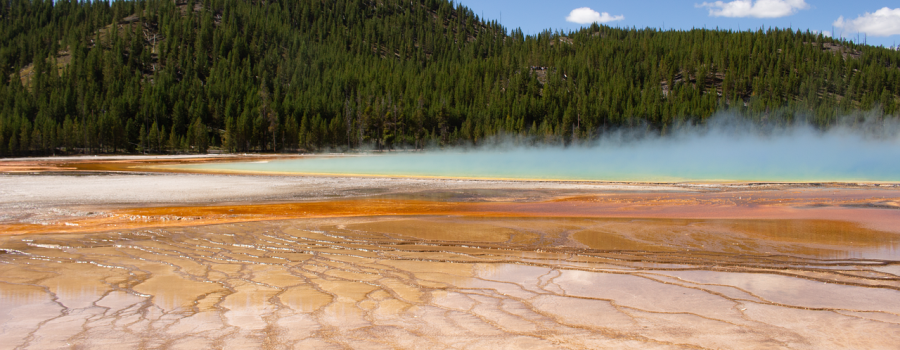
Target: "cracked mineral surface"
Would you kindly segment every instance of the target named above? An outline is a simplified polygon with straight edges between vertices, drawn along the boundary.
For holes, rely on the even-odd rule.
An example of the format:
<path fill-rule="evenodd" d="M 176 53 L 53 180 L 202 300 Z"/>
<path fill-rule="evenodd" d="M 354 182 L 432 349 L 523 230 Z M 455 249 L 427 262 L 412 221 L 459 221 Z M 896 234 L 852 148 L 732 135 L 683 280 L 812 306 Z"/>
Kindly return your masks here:
<path fill-rule="evenodd" d="M 208 175 L 81 175 L 66 188 L 66 174 L 0 176 L 0 215 L 0 349 L 96 348 L 141 349 L 249 348 L 482 349 L 688 348 L 895 349 L 900 342 L 900 215 L 896 205 L 900 192 L 894 187 L 858 185 L 711 185 L 622 186 L 515 182 L 449 182 L 445 180 L 251 177 Z M 238 194 L 212 188 L 205 198 L 202 184 L 220 181 L 250 186 Z M 179 201 L 177 194 L 184 180 L 200 189 Z M 292 184 L 280 190 L 255 185 L 274 180 Z M 70 190 L 56 202 L 53 191 Z"/>

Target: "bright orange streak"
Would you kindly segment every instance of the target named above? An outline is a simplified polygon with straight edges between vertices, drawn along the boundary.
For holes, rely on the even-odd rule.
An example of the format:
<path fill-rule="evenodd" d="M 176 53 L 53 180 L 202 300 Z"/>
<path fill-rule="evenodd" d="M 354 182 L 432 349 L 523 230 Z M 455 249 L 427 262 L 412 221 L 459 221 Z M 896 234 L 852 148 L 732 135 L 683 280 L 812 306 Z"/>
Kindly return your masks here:
<path fill-rule="evenodd" d="M 682 194 L 665 200 L 641 195 L 626 195 L 595 201 L 587 201 L 583 198 L 526 203 L 470 203 L 391 199 L 369 199 L 251 205 L 218 206 L 167 207 L 105 210 L 101 215 L 43 225 L 31 224 L 12 224 L 0 225 L 0 232 L 7 234 L 76 233 L 155 227 L 195 226 L 212 224 L 309 218 L 330 218 L 335 217 L 441 215 L 491 217 L 565 217 L 719 219 L 769 219 L 836 220 L 860 223 L 871 228 L 891 232 L 900 232 L 900 210 L 828 207 L 798 208 L 797 201 L 788 206 L 749 204 L 734 204 L 722 198 L 706 198 L 697 202 L 698 194 Z"/>

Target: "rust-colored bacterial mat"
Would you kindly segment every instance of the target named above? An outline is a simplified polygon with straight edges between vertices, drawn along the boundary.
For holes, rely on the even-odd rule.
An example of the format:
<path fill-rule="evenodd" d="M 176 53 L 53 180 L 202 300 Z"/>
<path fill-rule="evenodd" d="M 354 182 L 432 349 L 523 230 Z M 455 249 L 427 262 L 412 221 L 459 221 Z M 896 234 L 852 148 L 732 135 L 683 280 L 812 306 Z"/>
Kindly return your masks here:
<path fill-rule="evenodd" d="M 133 164 L 180 162 L 181 160 L 25 162 L 0 166 L 8 185 L 21 178 L 32 181 L 4 203 L 0 216 L 0 349 L 94 348 L 151 349 L 259 348 L 266 349 L 596 349 L 788 348 L 793 349 L 895 349 L 900 342 L 900 200 L 895 184 L 563 184 L 552 182 L 459 182 L 455 180 L 342 179 L 340 191 L 319 191 L 333 182 L 300 179 L 282 187 L 293 195 L 279 196 L 274 192 L 247 192 L 247 200 L 204 200 L 174 192 L 147 200 L 160 176 L 194 181 L 223 180 L 224 175 L 153 175 L 151 182 L 143 174 L 119 175 L 116 191 L 134 191 L 132 196 L 95 195 L 113 171 L 134 171 Z M 42 186 L 66 173 L 96 174 L 41 192 Z M 286 181 L 282 178 L 263 177 L 228 183 L 253 184 Z M 68 190 L 87 197 L 62 200 L 55 193 Z"/>
<path fill-rule="evenodd" d="M 144 348 L 203 348 L 231 346 L 263 348 L 497 348 L 739 348 L 778 347 L 801 348 L 892 348 L 900 339 L 900 269 L 896 234 L 862 227 L 858 224 L 815 220 L 559 218 L 407 215 L 301 219 L 54 235 L 8 235 L 0 237 L 0 344 L 33 348 L 87 347 Z"/>

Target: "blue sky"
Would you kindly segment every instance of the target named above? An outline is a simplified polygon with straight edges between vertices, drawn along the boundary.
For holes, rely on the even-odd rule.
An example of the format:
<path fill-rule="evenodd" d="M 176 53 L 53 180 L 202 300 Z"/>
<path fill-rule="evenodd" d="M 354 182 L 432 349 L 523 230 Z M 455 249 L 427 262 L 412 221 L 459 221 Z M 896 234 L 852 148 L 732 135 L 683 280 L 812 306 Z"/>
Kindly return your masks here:
<path fill-rule="evenodd" d="M 520 28 L 527 34 L 534 34 L 546 29 L 575 30 L 597 20 L 611 26 L 628 27 L 650 27 L 672 29 L 689 29 L 697 27 L 740 29 L 767 27 L 788 27 L 803 30 L 830 32 L 856 41 L 857 31 L 862 42 L 864 35 L 869 44 L 887 46 L 900 45 L 900 0 L 854 0 L 850 1 L 820 0 L 745 0 L 707 1 L 680 0 L 658 1 L 637 0 L 625 1 L 571 0 L 457 0 L 489 20 L 502 18 L 502 24 L 509 29 Z"/>

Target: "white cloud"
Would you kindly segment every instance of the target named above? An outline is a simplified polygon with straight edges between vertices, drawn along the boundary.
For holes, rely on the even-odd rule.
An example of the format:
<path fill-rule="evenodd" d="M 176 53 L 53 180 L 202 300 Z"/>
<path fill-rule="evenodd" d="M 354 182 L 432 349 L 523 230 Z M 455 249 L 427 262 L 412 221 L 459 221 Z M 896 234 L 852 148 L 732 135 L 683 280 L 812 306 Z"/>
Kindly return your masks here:
<path fill-rule="evenodd" d="M 578 8 L 571 11 L 568 17 L 566 17 L 566 21 L 580 24 L 601 23 L 624 20 L 624 15 L 612 16 L 608 12 L 599 13 L 588 7 L 581 7 L 583 8 Z"/>
<path fill-rule="evenodd" d="M 809 5 L 803 0 L 758 0 L 754 2 L 753 0 L 737 0 L 725 3 L 724 1 L 706 2 L 696 5 L 696 7 L 709 7 L 709 16 L 720 17 L 745 17 L 768 18 L 774 18 L 783 17 L 795 14 L 799 10 L 808 9 Z"/>
<path fill-rule="evenodd" d="M 843 16 L 834 22 L 834 26 L 852 32 L 860 32 L 875 36 L 883 36 L 900 35 L 900 8 L 892 9 L 885 7 L 873 13 L 866 13 L 852 20 L 845 20 Z"/>

